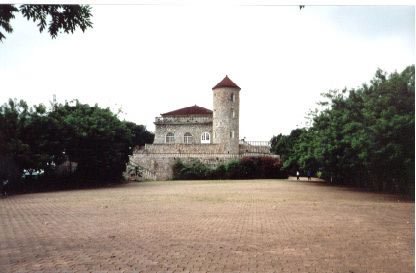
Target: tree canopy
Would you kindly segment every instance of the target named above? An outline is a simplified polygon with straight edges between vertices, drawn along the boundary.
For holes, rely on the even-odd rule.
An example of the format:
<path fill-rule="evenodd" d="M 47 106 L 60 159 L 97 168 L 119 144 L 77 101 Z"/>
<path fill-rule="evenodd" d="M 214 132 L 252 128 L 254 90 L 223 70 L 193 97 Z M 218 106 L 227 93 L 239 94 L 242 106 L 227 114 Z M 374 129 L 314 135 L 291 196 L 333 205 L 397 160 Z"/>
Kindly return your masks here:
<path fill-rule="evenodd" d="M 76 162 L 77 166 L 76 172 L 72 173 L 72 178 L 82 183 L 116 181 L 120 178 L 134 146 L 153 142 L 154 135 L 146 130 L 145 126 L 121 120 L 110 109 L 87 105 L 76 101 L 74 105 L 68 103 L 52 105 L 49 110 L 42 104 L 29 107 L 25 101 L 8 100 L 9 102 L 0 107 L 0 156 L 0 179 L 7 179 L 18 180 L 23 170 L 37 171 L 42 170 L 46 176 L 55 174 L 56 167 L 64 162 Z"/>
<path fill-rule="evenodd" d="M 36 23 L 40 32 L 47 29 L 52 38 L 56 38 L 59 32 L 72 33 L 79 27 L 84 32 L 87 28 L 92 27 L 92 23 L 91 19 L 92 15 L 90 6 L 86 5 L 33 5 L 27 4 L 16 7 L 16 5 L 8 4 L 0 4 L 0 30 L 2 29 L 8 33 L 13 33 L 13 28 L 10 21 L 15 18 L 15 13 L 20 12 L 27 20 L 31 20 Z M 6 38 L 4 32 L 0 31 L 0 42 Z"/>
<path fill-rule="evenodd" d="M 324 94 L 325 101 L 320 104 L 325 108 L 312 116 L 313 123 L 311 127 L 300 131 L 295 129 L 289 136 L 280 135 L 272 138 L 272 151 L 278 154 L 282 154 L 285 158 L 284 167 L 291 171 L 297 168 L 306 172 L 308 170 L 321 173 L 323 178 L 341 184 L 348 184 L 383 191 L 414 192 L 415 142 L 415 68 L 413 64 L 400 73 L 395 72 L 389 75 L 379 69 L 370 83 L 356 89 L 330 91 Z"/>

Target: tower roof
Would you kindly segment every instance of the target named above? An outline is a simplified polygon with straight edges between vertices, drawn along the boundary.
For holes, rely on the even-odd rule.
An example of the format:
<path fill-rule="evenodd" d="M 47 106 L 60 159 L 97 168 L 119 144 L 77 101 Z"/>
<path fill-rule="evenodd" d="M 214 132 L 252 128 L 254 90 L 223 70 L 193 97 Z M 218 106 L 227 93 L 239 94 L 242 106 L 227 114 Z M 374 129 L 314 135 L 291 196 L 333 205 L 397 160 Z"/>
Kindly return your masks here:
<path fill-rule="evenodd" d="M 212 115 L 213 112 L 210 110 L 206 108 L 197 106 L 198 105 L 193 105 L 195 106 L 181 108 L 173 111 L 167 112 L 160 115 L 163 116 L 174 116 L 193 115 Z"/>
<path fill-rule="evenodd" d="M 224 79 L 212 88 L 213 90 L 217 88 L 221 88 L 225 87 L 230 88 L 238 88 L 240 90 L 242 89 L 227 77 L 229 76 L 227 74 Z"/>

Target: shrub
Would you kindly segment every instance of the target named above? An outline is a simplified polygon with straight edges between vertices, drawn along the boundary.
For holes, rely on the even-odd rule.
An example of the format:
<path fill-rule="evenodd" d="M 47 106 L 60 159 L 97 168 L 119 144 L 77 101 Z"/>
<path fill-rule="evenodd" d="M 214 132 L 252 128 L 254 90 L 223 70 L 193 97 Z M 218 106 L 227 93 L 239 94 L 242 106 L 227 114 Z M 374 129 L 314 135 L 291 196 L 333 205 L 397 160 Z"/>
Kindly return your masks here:
<path fill-rule="evenodd" d="M 200 179 L 244 179 L 267 178 L 287 178 L 287 173 L 281 170 L 282 166 L 280 160 L 270 157 L 264 156 L 266 157 L 245 157 L 239 160 L 235 160 L 219 165 L 215 168 L 211 168 L 196 159 L 191 161 L 190 163 L 184 163 L 180 160 L 176 161 L 173 167 L 173 178 L 176 179 L 186 180 L 193 179 L 197 180 Z"/>
<path fill-rule="evenodd" d="M 187 180 L 200 179 L 206 179 L 210 177 L 210 174 L 211 170 L 205 165 L 197 159 L 193 160 L 188 164 L 184 164 L 181 160 L 177 160 L 174 165 L 173 168 L 173 173 L 174 179 L 183 179 Z"/>

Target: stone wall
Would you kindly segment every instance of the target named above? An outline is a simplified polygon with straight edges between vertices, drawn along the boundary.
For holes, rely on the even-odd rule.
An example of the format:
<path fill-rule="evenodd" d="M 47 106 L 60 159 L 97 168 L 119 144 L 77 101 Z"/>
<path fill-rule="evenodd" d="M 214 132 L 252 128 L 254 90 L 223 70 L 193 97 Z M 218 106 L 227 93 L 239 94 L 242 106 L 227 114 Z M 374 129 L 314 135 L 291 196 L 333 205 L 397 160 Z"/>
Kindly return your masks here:
<path fill-rule="evenodd" d="M 139 166 L 142 176 L 136 179 L 126 176 L 128 179 L 139 180 L 168 180 L 173 178 L 173 172 L 172 168 L 178 158 L 179 159 L 186 163 L 196 159 L 200 160 L 203 163 L 215 167 L 226 162 L 239 159 L 245 156 L 268 156 L 276 158 L 281 158 L 277 155 L 275 155 L 256 153 L 230 154 L 188 153 L 187 154 L 181 153 L 174 154 L 170 153 L 147 153 L 142 151 L 131 155 L 127 169 L 128 170 L 135 166 Z M 132 172 L 126 171 L 128 173 Z"/>
<path fill-rule="evenodd" d="M 203 163 L 212 167 L 215 167 L 220 164 L 233 160 L 240 158 L 240 155 L 226 155 L 222 154 L 212 155 L 206 154 L 201 156 L 201 154 L 179 154 L 174 156 L 170 154 L 135 154 L 130 156 L 129 165 L 132 166 L 140 166 L 140 168 L 145 170 L 144 176 L 133 180 L 169 180 L 173 178 L 173 166 L 178 158 L 184 162 L 184 163 L 188 163 L 196 159 L 200 160 Z"/>
<path fill-rule="evenodd" d="M 173 173 L 172 168 L 175 162 L 175 157 L 159 157 L 155 155 L 149 156 L 141 154 L 131 155 L 130 160 L 130 164 L 137 165 L 144 169 L 152 175 L 144 178 L 143 176 L 143 180 L 168 180 L 173 177 Z M 137 179 L 140 180 L 142 179 Z"/>

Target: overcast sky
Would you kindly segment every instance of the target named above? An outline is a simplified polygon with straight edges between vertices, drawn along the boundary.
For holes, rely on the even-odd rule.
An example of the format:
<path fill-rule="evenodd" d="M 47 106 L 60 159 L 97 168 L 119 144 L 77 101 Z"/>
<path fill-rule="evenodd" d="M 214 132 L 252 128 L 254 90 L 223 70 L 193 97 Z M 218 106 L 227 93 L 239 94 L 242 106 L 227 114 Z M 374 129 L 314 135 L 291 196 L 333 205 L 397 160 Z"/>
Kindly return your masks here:
<path fill-rule="evenodd" d="M 123 111 L 121 118 L 146 125 L 149 130 L 154 131 L 153 119 L 161 113 L 188 106 L 197 105 L 212 109 L 212 87 L 227 75 L 241 87 L 240 100 L 240 138 L 245 137 L 249 140 L 267 140 L 280 133 L 288 134 L 291 130 L 305 125 L 305 117 L 308 111 L 315 108 L 321 93 L 331 89 L 354 88 L 371 79 L 378 67 L 388 72 L 401 71 L 415 60 L 415 9 L 410 6 L 307 6 L 301 10 L 296 6 L 265 6 L 168 4 L 157 5 L 93 5 L 93 28 L 83 33 L 79 30 L 71 35 L 63 34 L 52 40 L 47 33 L 40 34 L 35 24 L 19 16 L 12 22 L 14 30 L 0 46 L 0 102 L 4 104 L 10 97 L 27 100 L 29 104 L 43 103 L 48 105 L 55 93 L 59 103 L 76 98 L 82 102 L 117 109 L 121 107 Z"/>

